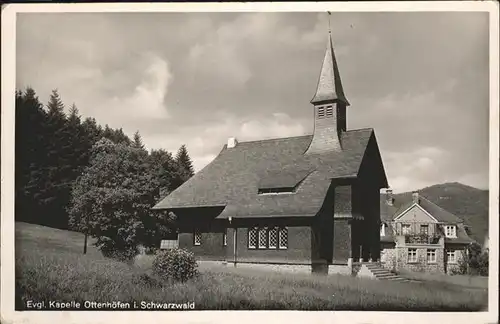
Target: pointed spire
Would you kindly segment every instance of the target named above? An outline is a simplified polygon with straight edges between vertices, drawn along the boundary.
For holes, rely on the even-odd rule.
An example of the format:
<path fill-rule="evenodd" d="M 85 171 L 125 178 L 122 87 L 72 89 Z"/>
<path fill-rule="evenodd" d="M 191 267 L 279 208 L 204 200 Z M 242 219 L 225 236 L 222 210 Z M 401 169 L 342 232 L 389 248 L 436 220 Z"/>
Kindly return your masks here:
<path fill-rule="evenodd" d="M 315 104 L 338 101 L 342 102 L 349 107 L 349 103 L 344 94 L 337 63 L 334 52 L 331 36 L 331 30 L 329 30 L 327 47 L 324 58 L 317 86 L 316 93 L 310 103 Z"/>

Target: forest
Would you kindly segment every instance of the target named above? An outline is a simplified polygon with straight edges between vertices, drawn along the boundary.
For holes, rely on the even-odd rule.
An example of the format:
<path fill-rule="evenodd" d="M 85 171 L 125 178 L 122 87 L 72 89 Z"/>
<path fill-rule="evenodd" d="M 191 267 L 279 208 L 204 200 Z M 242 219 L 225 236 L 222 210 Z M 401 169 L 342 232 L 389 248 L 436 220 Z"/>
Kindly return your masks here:
<path fill-rule="evenodd" d="M 24 90 L 16 90 L 15 112 L 15 221 L 86 232 L 97 238 L 102 250 L 127 250 L 135 244 L 156 245 L 159 241 L 158 236 L 164 235 L 159 228 L 166 215 L 157 215 L 150 210 L 157 202 L 179 186 L 194 174 L 193 166 L 185 145 L 180 146 L 175 155 L 163 149 L 147 150 L 138 131 L 130 138 L 122 130 L 100 125 L 93 117 L 82 117 L 75 103 L 66 107 L 57 89 L 53 90 L 46 105 L 41 102 L 33 88 L 29 87 Z"/>

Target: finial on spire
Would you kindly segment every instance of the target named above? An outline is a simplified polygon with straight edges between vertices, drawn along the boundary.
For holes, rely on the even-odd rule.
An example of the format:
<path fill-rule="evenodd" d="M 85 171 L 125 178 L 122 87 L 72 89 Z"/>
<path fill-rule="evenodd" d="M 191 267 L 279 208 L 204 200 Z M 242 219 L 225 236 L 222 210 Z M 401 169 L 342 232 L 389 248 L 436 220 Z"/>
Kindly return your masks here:
<path fill-rule="evenodd" d="M 327 11 L 328 15 L 328 31 L 330 35 L 331 33 L 331 20 L 330 22 L 331 12 L 329 11 Z"/>

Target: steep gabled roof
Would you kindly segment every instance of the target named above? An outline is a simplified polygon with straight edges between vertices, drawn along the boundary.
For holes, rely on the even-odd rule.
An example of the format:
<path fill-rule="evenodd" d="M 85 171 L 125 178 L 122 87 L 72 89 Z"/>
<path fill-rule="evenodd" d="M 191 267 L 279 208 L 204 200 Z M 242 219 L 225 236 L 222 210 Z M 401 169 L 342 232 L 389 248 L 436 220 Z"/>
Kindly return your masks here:
<path fill-rule="evenodd" d="M 464 222 L 460 218 L 443 209 L 426 198 L 422 196 L 419 196 L 419 200 L 418 205 L 426 211 L 440 223 L 450 223 L 454 224 Z M 414 203 L 411 196 L 410 196 L 408 201 L 403 202 L 394 214 L 392 219 L 395 219 L 411 207 Z"/>
<path fill-rule="evenodd" d="M 312 135 L 238 143 L 235 147 L 228 149 L 226 145 L 213 161 L 155 206 L 154 209 L 170 209 L 209 206 L 227 206 L 218 218 L 233 217 L 257 217 L 314 216 L 320 209 L 331 183 L 331 179 L 356 177 L 368 143 L 373 133 L 373 129 L 359 129 L 342 133 L 344 148 L 341 152 L 331 152 L 320 154 L 303 155 L 312 139 Z M 264 187 L 270 188 L 283 186 L 296 186 L 294 193 L 268 194 L 259 194 L 258 191 Z"/>

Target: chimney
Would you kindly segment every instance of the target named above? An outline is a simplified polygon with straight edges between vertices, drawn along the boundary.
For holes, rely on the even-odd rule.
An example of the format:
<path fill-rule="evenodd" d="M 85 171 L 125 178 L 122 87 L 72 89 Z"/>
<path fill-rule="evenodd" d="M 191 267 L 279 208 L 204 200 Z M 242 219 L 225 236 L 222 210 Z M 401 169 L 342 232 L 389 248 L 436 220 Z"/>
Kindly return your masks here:
<path fill-rule="evenodd" d="M 393 204 L 393 193 L 392 189 L 388 188 L 386 191 L 386 201 L 387 205 L 392 206 Z"/>
<path fill-rule="evenodd" d="M 412 193 L 413 203 L 417 203 L 418 205 L 419 201 L 419 196 L 418 191 L 415 191 Z"/>
<path fill-rule="evenodd" d="M 238 143 L 236 138 L 232 137 L 231 136 L 228 140 L 227 145 L 228 150 L 230 148 L 234 148 L 237 144 Z"/>

